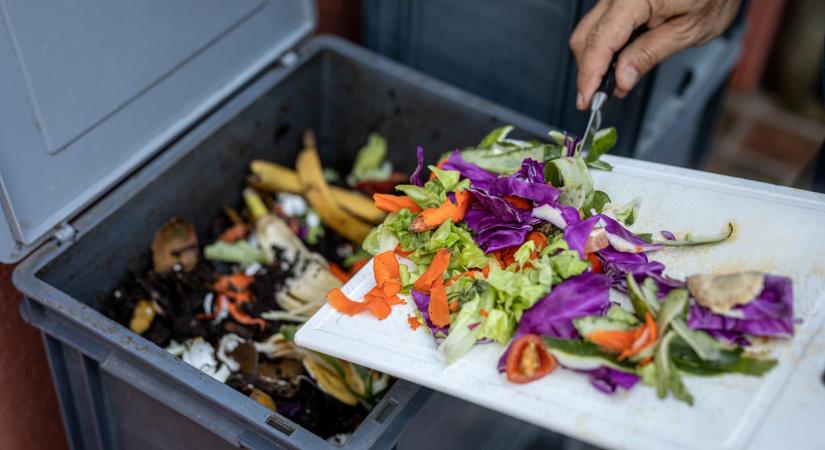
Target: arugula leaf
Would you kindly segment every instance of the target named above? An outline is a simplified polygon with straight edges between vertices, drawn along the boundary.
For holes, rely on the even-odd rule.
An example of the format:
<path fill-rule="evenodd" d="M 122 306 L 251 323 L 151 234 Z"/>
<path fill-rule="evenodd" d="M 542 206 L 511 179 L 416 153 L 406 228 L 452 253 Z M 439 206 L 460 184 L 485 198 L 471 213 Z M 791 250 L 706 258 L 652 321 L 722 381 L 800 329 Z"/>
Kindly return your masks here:
<path fill-rule="evenodd" d="M 707 361 L 713 361 L 718 360 L 721 356 L 722 345 L 705 332 L 689 328 L 682 318 L 675 318 L 671 323 L 672 328 L 684 342 L 688 344 L 701 359 Z"/>
<path fill-rule="evenodd" d="M 436 178 L 440 181 L 443 187 L 445 192 L 449 192 L 454 191 L 459 183 L 460 177 L 461 176 L 460 172 L 453 170 L 442 170 L 435 166 L 430 165 L 428 167 L 431 172 L 435 174 Z"/>
<path fill-rule="evenodd" d="M 585 162 L 592 165 L 592 164 L 597 162 L 601 156 L 615 146 L 617 141 L 617 130 L 613 127 L 602 129 L 595 132 L 593 142 L 591 148 L 585 156 Z"/>
<path fill-rule="evenodd" d="M 510 125 L 506 125 L 495 129 L 486 135 L 478 145 L 478 148 L 483 149 L 487 149 L 491 147 L 495 144 L 500 142 L 504 140 L 507 136 L 514 128 L 514 127 Z"/>
<path fill-rule="evenodd" d="M 402 192 L 412 199 L 417 204 L 422 208 L 434 208 L 440 206 L 443 202 L 442 195 L 427 188 L 414 185 L 399 185 L 395 187 L 395 189 Z"/>
<path fill-rule="evenodd" d="M 683 383 L 676 367 L 671 359 L 670 350 L 671 343 L 676 336 L 673 331 L 668 331 L 660 343 L 656 351 L 654 362 L 656 373 L 656 387 L 657 395 L 660 399 L 666 397 L 669 391 L 678 399 L 683 401 L 692 406 L 693 402 L 693 397 L 687 390 Z"/>
<path fill-rule="evenodd" d="M 658 332 L 662 334 L 666 332 L 667 328 L 673 319 L 681 315 L 687 306 L 688 298 L 688 291 L 685 289 L 672 289 L 662 300 L 661 307 L 657 316 L 656 324 Z"/>
<path fill-rule="evenodd" d="M 585 219 L 591 217 L 594 210 L 597 215 L 603 212 L 605 208 L 605 206 L 611 202 L 611 200 L 607 193 L 602 191 L 596 190 L 581 209 Z"/>
<path fill-rule="evenodd" d="M 777 365 L 777 360 L 750 357 L 743 354 L 743 350 L 740 346 L 732 350 L 720 349 L 719 356 L 715 361 L 703 360 L 682 338 L 673 340 L 671 347 L 671 354 L 673 362 L 679 370 L 693 375 L 704 376 L 712 376 L 727 373 L 736 373 L 754 376 L 760 376 L 769 371 Z"/>

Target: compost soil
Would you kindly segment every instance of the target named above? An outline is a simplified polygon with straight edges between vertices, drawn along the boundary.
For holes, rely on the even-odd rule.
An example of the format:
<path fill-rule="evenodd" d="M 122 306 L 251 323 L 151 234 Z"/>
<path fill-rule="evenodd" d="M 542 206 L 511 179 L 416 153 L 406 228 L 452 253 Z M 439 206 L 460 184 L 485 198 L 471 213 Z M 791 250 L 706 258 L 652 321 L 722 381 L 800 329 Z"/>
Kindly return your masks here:
<path fill-rule="evenodd" d="M 165 273 L 153 272 L 149 256 L 144 271 L 128 273 L 104 301 L 104 313 L 128 328 L 135 307 L 141 299 L 153 300 L 159 309 L 150 327 L 142 336 L 165 349 L 173 340 L 181 344 L 190 338 L 201 337 L 217 349 L 222 335 L 233 333 L 245 339 L 261 342 L 279 331 L 284 322 L 267 321 L 264 329 L 237 323 L 230 317 L 217 324 L 197 317 L 203 313 L 204 298 L 220 275 L 231 273 L 231 265 L 203 259 L 203 243 L 211 243 L 231 223 L 222 215 L 214 221 L 208 236 L 200 237 L 200 258 L 192 271 L 175 270 Z M 228 385 L 246 395 L 250 394 L 253 387 L 263 390 L 274 399 L 278 413 L 325 439 L 340 433 L 351 433 L 368 414 L 364 406 L 349 406 L 322 392 L 302 366 L 293 369 L 300 371 L 296 387 L 282 389 L 266 382 L 254 374 L 236 373 L 227 380 Z M 276 288 L 280 286 L 300 268 L 292 265 L 283 270 L 276 265 L 263 267 L 249 288 L 256 300 L 239 306 L 253 318 L 266 311 L 281 310 L 275 299 Z M 327 228 L 317 244 L 308 246 L 334 263 L 341 264 L 346 255 L 340 255 L 338 249 L 344 238 Z M 258 353 L 258 364 L 279 363 Z"/>

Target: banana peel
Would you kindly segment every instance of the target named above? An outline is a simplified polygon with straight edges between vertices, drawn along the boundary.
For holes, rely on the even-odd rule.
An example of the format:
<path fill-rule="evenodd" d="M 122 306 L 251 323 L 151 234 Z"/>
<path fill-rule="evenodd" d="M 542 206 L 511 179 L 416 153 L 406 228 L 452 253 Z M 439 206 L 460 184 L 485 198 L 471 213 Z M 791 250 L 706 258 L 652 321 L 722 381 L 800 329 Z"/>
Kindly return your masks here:
<path fill-rule="evenodd" d="M 320 389 L 324 392 L 345 404 L 353 406 L 357 405 L 359 400 L 357 396 L 350 390 L 346 382 L 334 368 L 313 354 L 307 354 L 303 360 L 304 366 L 311 377 L 317 382 Z"/>
<path fill-rule="evenodd" d="M 255 160 L 250 163 L 250 170 L 253 174 L 248 180 L 250 184 L 257 189 L 273 192 L 283 192 L 297 194 L 302 194 L 303 190 L 301 182 L 297 173 L 289 168 L 263 160 Z M 364 220 L 374 224 L 380 223 L 385 219 L 386 213 L 375 207 L 373 200 L 360 193 L 335 186 L 329 186 L 332 200 L 348 212 Z"/>

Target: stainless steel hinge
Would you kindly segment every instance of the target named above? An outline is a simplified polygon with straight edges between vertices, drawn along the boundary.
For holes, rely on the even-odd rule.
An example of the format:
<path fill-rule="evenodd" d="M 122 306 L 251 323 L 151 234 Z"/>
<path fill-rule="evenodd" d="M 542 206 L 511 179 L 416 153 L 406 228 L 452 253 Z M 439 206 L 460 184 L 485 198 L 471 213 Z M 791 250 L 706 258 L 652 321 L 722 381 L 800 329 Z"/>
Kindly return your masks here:
<path fill-rule="evenodd" d="M 58 245 L 61 245 L 72 242 L 76 236 L 77 230 L 73 227 L 67 223 L 63 223 L 56 228 L 54 233 L 53 238 L 57 241 Z"/>

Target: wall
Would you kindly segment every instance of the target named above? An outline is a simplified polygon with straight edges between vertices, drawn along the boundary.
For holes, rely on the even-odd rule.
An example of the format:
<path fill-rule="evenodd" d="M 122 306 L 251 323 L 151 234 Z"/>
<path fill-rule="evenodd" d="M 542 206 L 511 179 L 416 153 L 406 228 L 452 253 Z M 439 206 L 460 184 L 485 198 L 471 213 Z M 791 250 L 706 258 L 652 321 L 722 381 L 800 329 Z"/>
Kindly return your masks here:
<path fill-rule="evenodd" d="M 23 322 L 19 314 L 19 305 L 22 297 L 13 287 L 11 281 L 12 266 L 0 264 L 0 355 L 0 429 L 0 449 L 58 449 L 67 448 L 59 411 L 40 334 L 36 329 Z"/>

